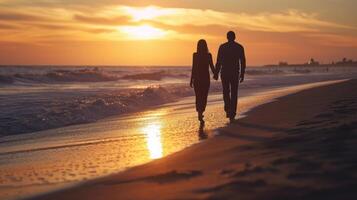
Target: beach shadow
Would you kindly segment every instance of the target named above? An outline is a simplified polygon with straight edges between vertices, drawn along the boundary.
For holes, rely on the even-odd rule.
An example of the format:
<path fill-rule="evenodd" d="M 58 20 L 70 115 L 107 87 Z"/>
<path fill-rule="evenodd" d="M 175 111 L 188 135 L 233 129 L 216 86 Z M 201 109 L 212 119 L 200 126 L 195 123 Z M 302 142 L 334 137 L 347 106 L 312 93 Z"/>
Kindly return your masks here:
<path fill-rule="evenodd" d="M 171 183 L 175 182 L 180 181 L 191 179 L 202 175 L 203 174 L 201 171 L 197 170 L 192 170 L 194 171 L 182 172 L 172 171 L 170 172 L 154 176 L 148 177 L 144 180 L 151 182 L 159 183 L 160 184 Z"/>
<path fill-rule="evenodd" d="M 117 180 L 104 181 L 97 184 L 104 185 L 117 185 L 143 181 L 144 182 L 149 182 L 161 184 L 173 183 L 175 182 L 187 180 L 203 175 L 203 172 L 198 170 L 187 171 L 181 172 L 174 170 L 173 171 L 169 171 L 169 172 L 151 176 L 144 177 L 128 180 L 123 180 L 115 181 Z"/>
<path fill-rule="evenodd" d="M 244 122 L 236 120 L 231 124 L 235 124 L 240 126 L 243 127 L 257 129 L 265 131 L 274 132 L 283 132 L 288 130 L 288 129 L 277 127 L 270 126 L 266 125 L 257 124 Z"/>
<path fill-rule="evenodd" d="M 250 123 L 234 120 L 233 122 L 229 123 L 224 127 L 217 130 L 219 134 L 219 135 L 223 135 L 229 137 L 231 137 L 243 140 L 260 142 L 265 141 L 271 138 L 270 136 L 262 136 L 252 135 L 250 134 L 251 130 L 243 130 L 242 128 L 256 129 L 257 130 L 273 133 L 279 133 L 287 131 L 289 129 L 287 129 L 265 125 Z M 241 130 L 240 132 L 234 131 L 235 132 L 230 131 L 230 127 L 234 127 L 234 130 Z"/>
<path fill-rule="evenodd" d="M 229 190 L 232 191 L 239 193 L 240 192 L 250 192 L 257 188 L 263 187 L 267 185 L 267 184 L 264 180 L 260 179 L 256 180 L 237 180 L 229 182 L 228 183 L 213 187 L 209 188 L 201 189 L 195 192 L 202 193 L 218 193 L 220 192 Z"/>
<path fill-rule="evenodd" d="M 258 166 L 254 167 L 246 167 L 244 170 L 234 173 L 232 177 L 238 178 L 239 177 L 244 177 L 253 175 L 257 174 L 270 173 L 279 173 L 279 170 L 277 168 L 269 166 L 264 167 Z"/>
<path fill-rule="evenodd" d="M 236 199 L 238 193 L 240 199 L 288 199 L 293 200 L 304 199 L 313 200 L 342 199 L 351 200 L 357 198 L 357 174 L 357 96 L 355 92 L 357 88 L 357 81 L 354 79 L 354 87 L 349 95 L 347 91 L 348 98 L 331 103 L 324 111 L 309 119 L 300 122 L 290 129 L 283 129 L 266 125 L 255 124 L 238 121 L 233 122 L 232 126 L 237 126 L 282 133 L 270 140 L 244 147 L 247 151 L 239 149 L 240 161 L 245 157 L 255 166 L 249 166 L 242 170 L 228 168 L 221 171 L 220 175 L 230 178 L 230 182 L 203 189 L 195 192 L 209 195 L 208 199 Z M 244 134 L 232 132 L 227 127 L 220 131 L 225 135 L 242 139 L 259 141 L 259 137 L 249 137 L 248 132 Z"/>
<path fill-rule="evenodd" d="M 220 135 L 221 135 L 238 139 L 242 140 L 253 141 L 259 142 L 264 141 L 265 141 L 269 138 L 266 137 L 258 136 L 249 135 L 249 133 L 245 134 L 241 134 L 236 132 L 232 132 L 228 130 L 220 129 L 216 132 Z"/>

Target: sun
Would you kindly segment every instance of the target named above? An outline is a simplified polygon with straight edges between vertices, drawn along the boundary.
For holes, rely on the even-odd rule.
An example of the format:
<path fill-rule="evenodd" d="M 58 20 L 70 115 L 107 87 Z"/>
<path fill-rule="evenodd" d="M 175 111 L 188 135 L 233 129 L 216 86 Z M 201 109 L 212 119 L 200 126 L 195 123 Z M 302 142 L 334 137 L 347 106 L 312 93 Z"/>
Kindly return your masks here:
<path fill-rule="evenodd" d="M 149 7 L 137 8 L 129 7 L 125 7 L 124 12 L 128 14 L 128 15 L 132 17 L 132 20 L 138 22 L 138 21 L 155 19 L 155 18 L 167 15 L 172 14 L 172 12 L 171 10 L 163 9 L 160 8 L 155 6 L 147 6 Z"/>
<path fill-rule="evenodd" d="M 149 25 L 140 25 L 138 26 L 123 26 L 118 28 L 119 30 L 120 31 L 124 33 L 128 39 L 141 40 L 148 40 L 164 38 L 167 34 L 167 32 L 161 29 L 153 27 Z"/>

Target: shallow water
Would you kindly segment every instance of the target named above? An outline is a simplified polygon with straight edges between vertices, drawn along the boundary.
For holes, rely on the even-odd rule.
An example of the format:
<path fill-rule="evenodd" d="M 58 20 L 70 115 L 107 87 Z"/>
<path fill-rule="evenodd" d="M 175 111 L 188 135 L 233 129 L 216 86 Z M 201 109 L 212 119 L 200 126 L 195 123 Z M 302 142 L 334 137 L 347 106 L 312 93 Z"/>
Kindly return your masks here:
<path fill-rule="evenodd" d="M 174 103 L 166 104 L 147 111 L 110 118 L 93 123 L 72 126 L 27 134 L 11 136 L 2 138 L 0 145 L 0 199 L 12 199 L 35 194 L 75 184 L 82 181 L 114 173 L 136 165 L 142 164 L 165 156 L 189 146 L 216 134 L 215 129 L 226 125 L 227 121 L 224 115 L 221 94 L 210 96 L 207 110 L 205 114 L 206 124 L 204 131 L 200 133 L 194 106 L 194 97 L 188 97 Z M 273 100 L 278 97 L 301 90 L 326 83 L 317 83 L 290 87 L 273 87 L 261 89 L 242 89 L 239 105 L 240 116 L 245 112 L 254 107 Z"/>
<path fill-rule="evenodd" d="M 99 68 L 91 67 L 15 67 L 11 67 L 0 67 L 0 137 L 8 135 L 21 134 L 78 124 L 94 122 L 110 116 L 140 111 L 150 107 L 172 102 L 180 98 L 193 95 L 193 91 L 188 85 L 190 74 L 190 67 L 134 67 L 130 68 L 120 67 L 103 67 Z M 283 68 L 266 67 L 262 68 L 247 68 L 246 83 L 241 86 L 242 89 L 258 89 L 268 87 L 277 87 L 344 78 L 356 77 L 357 68 L 345 68 L 341 67 L 331 68 L 327 71 L 325 67 L 305 67 L 298 70 L 294 68 Z M 221 82 L 211 81 L 211 92 L 221 91 Z"/>

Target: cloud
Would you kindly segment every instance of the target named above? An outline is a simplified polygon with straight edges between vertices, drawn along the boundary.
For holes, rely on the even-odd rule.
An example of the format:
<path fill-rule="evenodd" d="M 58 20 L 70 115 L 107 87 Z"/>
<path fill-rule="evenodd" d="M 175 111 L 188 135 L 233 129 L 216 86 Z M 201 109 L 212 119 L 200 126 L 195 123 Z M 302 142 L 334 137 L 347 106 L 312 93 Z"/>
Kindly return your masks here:
<path fill-rule="evenodd" d="M 29 23 L 26 25 L 28 25 L 42 29 L 53 30 L 68 30 L 73 29 L 75 28 L 70 26 L 58 24 L 39 23 Z"/>
<path fill-rule="evenodd" d="M 289 32 L 315 31 L 320 31 L 326 28 L 340 28 L 353 29 L 353 27 L 338 24 L 318 19 L 318 15 L 315 13 L 306 13 L 295 10 L 289 10 L 285 12 L 275 13 L 260 13 L 256 14 L 238 13 L 223 12 L 211 10 L 190 9 L 178 8 L 169 8 L 151 7 L 152 12 L 163 13 L 150 19 L 150 20 L 165 24 L 178 26 L 189 25 L 201 26 L 214 25 L 233 27 L 239 27 L 242 29 L 260 31 Z M 133 17 L 135 17 L 135 13 L 140 13 L 144 8 L 131 8 L 131 10 L 136 10 L 128 14 L 134 14 Z M 122 10 L 127 10 L 127 7 L 123 7 Z"/>
<path fill-rule="evenodd" d="M 40 21 L 45 19 L 38 16 L 25 14 L 17 13 L 0 13 L 0 21 Z"/>
<path fill-rule="evenodd" d="M 74 19 L 81 22 L 92 24 L 109 25 L 113 26 L 122 25 L 129 23 L 129 17 L 127 16 L 120 16 L 111 18 L 101 17 L 93 17 L 82 15 L 80 15 L 76 14 L 75 16 L 74 14 Z"/>
<path fill-rule="evenodd" d="M 290 10 L 279 12 L 249 13 L 241 13 L 225 12 L 208 9 L 174 8 L 170 8 L 154 6 L 141 7 L 121 6 L 101 6 L 97 7 L 79 6 L 53 6 L 44 8 L 40 6 L 31 6 L 27 5 L 22 7 L 12 8 L 0 7 L 0 21 L 7 25 L 0 25 L 1 31 L 8 30 L 12 39 L 18 35 L 19 40 L 23 39 L 36 38 L 46 38 L 46 35 L 62 35 L 76 39 L 86 38 L 88 40 L 124 40 L 132 38 L 126 30 L 134 30 L 139 27 L 147 27 L 143 30 L 156 30 L 157 33 L 162 32 L 168 33 L 163 36 L 168 38 L 189 39 L 197 39 L 197 37 L 203 37 L 207 38 L 220 36 L 229 29 L 262 32 L 295 33 L 307 34 L 308 33 L 326 33 L 332 30 L 341 30 L 355 32 L 357 28 L 320 19 L 318 13 L 308 13 L 297 10 Z M 45 4 L 51 1 L 36 1 Z M 14 32 L 18 26 L 18 32 Z M 77 32 L 84 32 L 82 35 Z M 325 37 L 327 39 L 334 37 Z M 2 40 L 6 40 L 5 36 Z"/>
<path fill-rule="evenodd" d="M 0 22 L 0 29 L 16 29 L 16 27 L 8 24 L 1 24 Z"/>
<path fill-rule="evenodd" d="M 95 13 L 90 16 L 83 15 L 79 16 L 75 16 L 75 19 L 87 22 L 103 25 L 120 25 L 124 23 L 130 24 L 131 23 L 149 22 L 152 24 L 158 24 L 163 27 L 170 27 L 174 29 L 182 29 L 182 27 L 192 28 L 193 27 L 212 27 L 216 26 L 225 27 L 238 27 L 241 29 L 258 31 L 277 32 L 322 32 L 328 29 L 346 29 L 357 30 L 357 28 L 320 19 L 318 13 L 308 13 L 295 10 L 288 10 L 284 12 L 272 13 L 267 12 L 254 14 L 242 13 L 220 12 L 222 11 L 196 9 L 178 8 L 166 8 L 154 6 L 142 7 L 118 6 L 104 9 Z"/>
<path fill-rule="evenodd" d="M 314 34 L 309 34 L 305 35 L 306 38 L 310 38 L 313 41 L 324 46 L 341 47 L 349 47 L 356 48 L 357 46 L 357 37 L 354 36 L 340 35 L 325 33 L 316 33 Z"/>
<path fill-rule="evenodd" d="M 226 33 L 228 29 L 236 30 L 240 28 L 237 27 L 220 25 L 213 24 L 211 25 L 194 25 L 190 24 L 176 25 L 171 25 L 155 21 L 147 20 L 145 21 L 141 21 L 145 24 L 148 24 L 154 27 L 156 27 L 165 30 L 170 30 L 183 34 L 198 34 L 202 35 L 202 31 L 204 30 L 205 31 L 205 35 L 212 36 L 222 36 L 222 34 Z"/>

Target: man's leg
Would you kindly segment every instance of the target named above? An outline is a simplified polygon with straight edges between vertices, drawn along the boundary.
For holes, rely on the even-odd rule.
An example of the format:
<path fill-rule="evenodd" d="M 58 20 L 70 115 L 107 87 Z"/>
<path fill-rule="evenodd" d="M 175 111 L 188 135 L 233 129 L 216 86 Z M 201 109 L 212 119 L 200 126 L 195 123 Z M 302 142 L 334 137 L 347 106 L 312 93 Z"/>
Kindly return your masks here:
<path fill-rule="evenodd" d="M 223 93 L 224 105 L 224 109 L 227 115 L 228 118 L 230 113 L 231 107 L 230 109 L 231 104 L 230 93 L 230 85 L 229 78 L 221 76 L 223 77 L 221 77 L 222 83 Z"/>
<path fill-rule="evenodd" d="M 238 77 L 232 79 L 231 82 L 231 100 L 230 104 L 231 103 L 230 107 L 231 109 L 231 113 L 230 118 L 234 119 L 235 115 L 236 117 L 237 108 L 238 92 L 239 79 L 237 78 L 240 76 L 236 76 Z"/>

